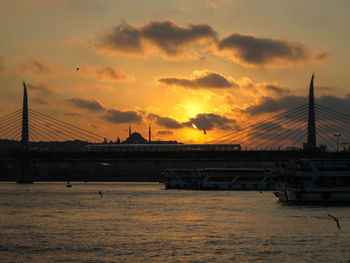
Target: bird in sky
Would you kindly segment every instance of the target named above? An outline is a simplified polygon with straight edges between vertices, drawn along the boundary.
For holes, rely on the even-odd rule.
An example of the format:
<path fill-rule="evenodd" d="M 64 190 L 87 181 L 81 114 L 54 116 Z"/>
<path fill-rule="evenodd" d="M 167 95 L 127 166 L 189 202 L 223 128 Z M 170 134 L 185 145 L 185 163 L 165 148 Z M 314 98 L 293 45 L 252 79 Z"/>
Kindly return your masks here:
<path fill-rule="evenodd" d="M 340 223 L 339 225 L 339 220 L 334 216 L 330 214 L 327 215 L 332 218 L 337 224 L 338 229 L 341 230 Z"/>
<path fill-rule="evenodd" d="M 76 71 L 79 71 L 80 68 L 78 67 L 77 66 Z"/>

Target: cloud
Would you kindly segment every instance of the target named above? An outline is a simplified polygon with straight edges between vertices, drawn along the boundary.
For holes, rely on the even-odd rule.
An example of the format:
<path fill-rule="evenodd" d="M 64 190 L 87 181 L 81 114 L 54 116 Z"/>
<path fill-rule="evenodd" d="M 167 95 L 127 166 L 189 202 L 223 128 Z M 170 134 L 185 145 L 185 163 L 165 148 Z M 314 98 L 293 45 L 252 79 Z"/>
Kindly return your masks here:
<path fill-rule="evenodd" d="M 106 82 L 130 82 L 134 80 L 134 77 L 126 73 L 126 72 L 121 69 L 110 66 L 97 67 L 93 67 L 86 65 L 83 65 L 79 67 L 79 69 L 78 74 L 80 71 L 83 76 L 88 78 Z"/>
<path fill-rule="evenodd" d="M 34 57 L 33 57 L 29 59 L 19 67 L 19 72 L 22 73 L 28 72 L 32 72 L 39 75 L 47 75 L 53 72 L 53 67 L 47 62 L 41 59 Z"/>
<path fill-rule="evenodd" d="M 78 113 L 72 112 L 65 112 L 67 113 L 63 113 L 62 115 L 72 117 L 82 117 L 82 115 Z"/>
<path fill-rule="evenodd" d="M 47 106 L 51 105 L 51 103 L 50 103 L 46 100 L 42 98 L 38 97 L 34 98 L 31 100 L 31 101 L 35 103 L 40 105 Z"/>
<path fill-rule="evenodd" d="M 210 130 L 214 128 L 225 130 L 237 129 L 238 127 L 235 119 L 230 119 L 226 117 L 212 113 L 204 113 L 202 114 L 197 114 L 194 118 L 190 118 L 189 124 L 190 122 L 190 124 L 194 123 L 200 130 Z"/>
<path fill-rule="evenodd" d="M 171 131 L 159 131 L 158 130 L 157 135 L 171 135 L 174 133 Z"/>
<path fill-rule="evenodd" d="M 156 21 L 152 21 L 142 26 L 134 26 L 123 22 L 111 31 L 99 37 L 96 46 L 98 49 L 106 51 L 114 52 L 125 55 L 146 56 L 153 52 L 161 51 L 166 57 L 175 57 L 184 54 L 186 49 L 192 45 L 204 42 L 212 42 L 213 39 L 216 39 L 216 32 L 212 27 L 205 23 L 197 24 L 190 24 L 185 27 L 179 26 L 172 21 L 168 20 L 158 20 Z"/>
<path fill-rule="evenodd" d="M 163 127 L 171 129 L 179 129 L 184 127 L 186 125 L 182 123 L 181 123 L 174 119 L 169 117 L 162 117 L 158 115 L 154 114 L 148 114 L 148 118 L 151 120 L 155 121 L 156 124 Z"/>
<path fill-rule="evenodd" d="M 237 128 L 236 125 L 236 120 L 227 118 L 223 116 L 212 113 L 208 113 L 198 114 L 194 117 L 185 122 L 180 122 L 172 118 L 168 117 L 162 117 L 156 114 L 149 113 L 147 117 L 158 125 L 170 129 L 179 129 L 187 127 L 192 127 L 192 122 L 201 130 L 210 130 L 214 128 L 228 130 L 233 128 Z"/>
<path fill-rule="evenodd" d="M 315 90 L 318 92 L 331 92 L 337 89 L 336 87 L 328 86 L 317 86 L 319 85 L 315 86 Z"/>
<path fill-rule="evenodd" d="M 205 70 L 201 71 L 195 71 L 192 77 L 188 78 L 181 78 L 171 77 L 159 78 L 158 81 L 166 85 L 170 85 L 179 86 L 187 88 L 227 88 L 236 87 L 237 83 L 230 77 L 226 77 L 223 75 L 218 73 L 212 72 Z"/>
<path fill-rule="evenodd" d="M 248 106 L 248 107 L 242 111 L 251 115 L 257 115 L 267 113 L 273 113 L 278 112 L 284 110 L 289 110 L 308 103 L 308 96 L 294 96 L 285 96 L 280 98 L 262 97 L 258 103 L 253 105 Z M 315 103 L 324 106 L 328 107 L 335 110 L 349 114 L 350 112 L 350 94 L 342 98 L 330 95 L 326 95 L 315 98 Z"/>
<path fill-rule="evenodd" d="M 141 122 L 143 118 L 142 117 L 138 112 L 132 111 L 121 111 L 113 109 L 111 109 L 107 111 L 107 113 L 101 118 L 108 120 L 109 122 L 116 123 L 137 123 Z"/>
<path fill-rule="evenodd" d="M 188 24 L 187 26 L 181 26 L 170 20 L 154 20 L 142 25 L 131 25 L 124 21 L 114 28 L 103 34 L 96 37 L 95 47 L 102 52 L 115 53 L 128 56 L 148 57 L 149 55 L 161 53 L 166 59 L 197 59 L 203 57 L 197 52 L 205 50 L 202 47 L 206 47 L 205 52 L 210 51 L 217 55 L 224 57 L 244 66 L 284 66 L 293 65 L 309 61 L 322 62 L 326 60 L 330 54 L 329 50 L 323 51 L 313 54 L 308 46 L 301 42 L 284 39 L 259 37 L 252 34 L 243 34 L 236 32 L 230 34 L 219 40 L 215 29 L 207 23 Z M 210 1 L 206 1 L 205 6 L 212 9 L 217 7 L 217 3 Z M 207 46 L 211 46 L 210 50 Z"/>
<path fill-rule="evenodd" d="M 100 80 L 107 81 L 115 82 L 124 81 L 129 81 L 133 79 L 134 78 L 127 74 L 123 71 L 123 70 L 109 66 L 107 66 L 100 68 L 96 69 L 97 74 L 100 79 Z"/>
<path fill-rule="evenodd" d="M 296 96 L 290 95 L 292 96 L 285 96 L 281 98 L 261 97 L 259 102 L 256 104 L 248 106 L 247 108 L 242 111 L 251 115 L 257 115 L 265 113 L 272 113 L 284 110 L 292 109 L 298 106 L 300 106 L 307 103 L 308 102 L 308 98 L 304 96 Z"/>
<path fill-rule="evenodd" d="M 315 99 L 315 103 L 320 105 L 328 107 L 334 110 L 339 111 L 345 113 L 349 115 L 350 113 L 350 94 L 349 94 L 344 97 L 338 97 L 330 95 L 321 96 L 321 97 Z"/>
<path fill-rule="evenodd" d="M 325 50 L 323 51 L 322 51 L 318 53 L 315 54 L 313 58 L 316 62 L 323 62 L 329 58 L 330 56 L 331 55 L 329 50 Z"/>
<path fill-rule="evenodd" d="M 286 93 L 290 93 L 290 90 L 287 89 L 282 87 L 277 84 L 267 84 L 263 87 L 268 91 L 271 91 L 275 93 L 277 95 L 281 95 Z"/>
<path fill-rule="evenodd" d="M 240 64 L 251 66 L 264 66 L 273 65 L 282 66 L 288 64 L 294 64 L 307 61 L 311 55 L 309 48 L 304 43 L 292 41 L 285 39 L 262 38 L 251 34 L 246 35 L 238 33 L 232 33 L 225 37 L 217 43 L 217 54 L 228 58 Z"/>
<path fill-rule="evenodd" d="M 38 92 L 44 95 L 51 95 L 56 93 L 53 87 L 46 85 L 48 84 L 41 83 L 37 84 L 27 83 L 26 85 L 28 89 L 34 92 Z"/>
<path fill-rule="evenodd" d="M 67 101 L 76 107 L 86 109 L 93 111 L 101 111 L 105 110 L 105 108 L 102 103 L 97 100 L 93 99 L 84 99 L 76 98 L 72 98 L 68 100 Z"/>

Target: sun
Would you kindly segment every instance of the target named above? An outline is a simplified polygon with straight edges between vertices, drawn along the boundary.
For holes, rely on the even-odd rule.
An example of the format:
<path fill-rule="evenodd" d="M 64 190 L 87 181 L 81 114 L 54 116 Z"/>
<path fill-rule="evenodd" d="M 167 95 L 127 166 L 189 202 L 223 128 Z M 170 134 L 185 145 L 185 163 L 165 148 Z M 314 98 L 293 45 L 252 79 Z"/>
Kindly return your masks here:
<path fill-rule="evenodd" d="M 190 118 L 194 117 L 198 114 L 205 112 L 206 112 L 205 107 L 206 109 L 206 105 L 202 102 L 194 101 L 188 101 L 183 107 L 185 111 L 182 113 L 187 116 L 185 117 L 190 117 Z"/>

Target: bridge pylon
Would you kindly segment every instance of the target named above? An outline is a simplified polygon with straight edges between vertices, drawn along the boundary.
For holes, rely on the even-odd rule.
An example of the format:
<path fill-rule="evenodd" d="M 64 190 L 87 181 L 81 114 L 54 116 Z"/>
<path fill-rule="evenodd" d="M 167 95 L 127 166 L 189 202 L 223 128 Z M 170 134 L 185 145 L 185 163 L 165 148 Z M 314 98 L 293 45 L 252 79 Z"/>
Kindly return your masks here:
<path fill-rule="evenodd" d="M 314 74 L 313 74 L 310 82 L 309 95 L 308 114 L 308 125 L 307 150 L 310 151 L 315 151 L 316 149 L 316 135 L 315 116 L 315 112 L 314 93 Z"/>
<path fill-rule="evenodd" d="M 22 146 L 22 150 L 26 151 L 28 149 L 29 137 L 28 117 L 28 99 L 26 85 L 24 81 L 23 82 L 23 97 L 22 116 L 22 135 L 21 140 Z"/>
<path fill-rule="evenodd" d="M 26 160 L 25 156 L 28 149 L 29 139 L 29 134 L 28 113 L 28 99 L 26 85 L 24 81 L 23 82 L 23 95 L 22 116 L 22 139 L 21 137 L 22 151 L 23 157 L 20 162 L 19 164 L 19 168 L 17 172 L 17 177 L 16 182 L 19 183 L 33 183 L 33 181 L 31 173 L 31 168 L 30 161 Z"/>

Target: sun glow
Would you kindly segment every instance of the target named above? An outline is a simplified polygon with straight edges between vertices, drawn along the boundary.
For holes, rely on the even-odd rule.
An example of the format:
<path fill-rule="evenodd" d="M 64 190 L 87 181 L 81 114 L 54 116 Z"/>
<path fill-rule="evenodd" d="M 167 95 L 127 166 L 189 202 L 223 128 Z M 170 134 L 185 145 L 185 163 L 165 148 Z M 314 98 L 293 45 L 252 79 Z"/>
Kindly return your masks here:
<path fill-rule="evenodd" d="M 192 126 L 194 129 L 198 129 L 196 125 L 193 123 L 192 122 Z"/>

